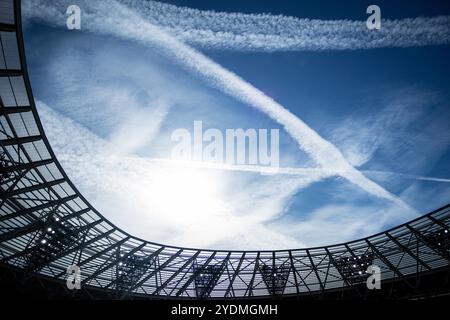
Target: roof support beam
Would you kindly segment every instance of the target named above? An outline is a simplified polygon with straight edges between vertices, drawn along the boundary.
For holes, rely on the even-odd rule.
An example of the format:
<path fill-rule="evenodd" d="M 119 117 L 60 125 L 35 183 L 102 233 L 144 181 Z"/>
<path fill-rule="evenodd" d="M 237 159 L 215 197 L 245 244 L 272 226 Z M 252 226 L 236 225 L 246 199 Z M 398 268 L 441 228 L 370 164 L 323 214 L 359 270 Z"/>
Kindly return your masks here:
<path fill-rule="evenodd" d="M 39 220 L 29 225 L 19 228 L 15 229 L 12 231 L 0 235 L 0 243 L 6 242 L 14 238 L 17 238 L 41 229 L 45 225 L 45 221 Z"/>
<path fill-rule="evenodd" d="M 46 189 L 59 184 L 66 182 L 66 180 L 64 179 L 58 179 L 53 181 L 52 181 L 23 188 L 10 191 L 3 194 L 2 194 L 0 198 L 5 199 L 18 195 L 43 189 Z"/>
<path fill-rule="evenodd" d="M 52 259 L 49 263 L 58 259 L 63 256 L 67 255 L 90 243 L 97 241 L 103 237 L 109 234 L 115 230 L 111 230 L 111 231 L 103 234 L 87 242 L 83 242 L 78 245 L 72 249 L 65 251 L 61 254 L 56 256 L 56 258 Z M 30 247 L 22 251 L 18 252 L 3 259 L 0 261 L 3 263 L 27 254 L 32 253 L 35 248 L 34 247 Z M 94 227 L 101 222 L 102 222 L 102 220 L 98 220 L 98 221 L 92 223 L 84 226 L 77 230 L 77 231 L 81 232 L 85 230 L 90 229 Z"/>
<path fill-rule="evenodd" d="M 244 252 L 239 260 L 239 262 L 233 274 L 228 287 L 225 293 L 224 297 L 227 297 L 231 290 L 232 291 L 234 296 L 234 290 L 233 286 L 235 279 L 240 271 L 241 266 L 245 258 L 246 252 Z"/>
<path fill-rule="evenodd" d="M 326 251 L 330 261 L 335 268 L 341 276 L 343 280 L 348 287 L 351 287 L 351 285 L 348 281 L 346 277 L 344 276 L 331 253 L 328 248 L 325 248 Z M 359 292 L 358 293 L 359 295 Z"/>
<path fill-rule="evenodd" d="M 0 31 L 7 32 L 15 32 L 17 27 L 15 26 L 17 25 L 11 24 L 0 23 Z"/>
<path fill-rule="evenodd" d="M 176 253 L 171 256 L 161 265 L 153 270 L 150 274 L 145 277 L 132 287 L 126 292 L 124 294 L 121 298 L 123 298 L 129 293 L 135 290 L 142 285 L 148 280 L 167 266 L 175 259 L 180 256 L 184 249 L 179 249 Z"/>
<path fill-rule="evenodd" d="M 34 135 L 36 136 L 31 136 L 12 138 L 0 140 L 0 145 L 4 146 L 17 145 L 34 142 L 42 140 L 42 136 L 38 135 Z"/>
<path fill-rule="evenodd" d="M 380 259 L 387 265 L 389 269 L 395 273 L 398 277 L 403 277 L 403 274 L 378 250 L 375 245 L 374 245 L 367 239 L 365 239 L 365 241 L 376 255 Z"/>
<path fill-rule="evenodd" d="M 437 219 L 434 217 L 430 215 L 430 216 L 427 217 L 435 223 L 439 225 L 443 228 L 449 228 L 449 225 L 447 225 L 441 220 Z"/>
<path fill-rule="evenodd" d="M 38 211 L 49 208 L 55 206 L 59 206 L 64 204 L 65 203 L 75 199 L 79 196 L 75 194 L 58 200 L 49 201 L 43 204 L 17 211 L 13 213 L 3 216 L 0 217 L 0 222 L 7 220 L 13 219 L 18 217 L 30 214 L 35 213 Z"/>
<path fill-rule="evenodd" d="M 442 250 L 438 250 L 423 234 L 414 228 L 408 225 L 406 227 L 423 243 L 429 247 L 441 256 L 442 256 L 450 262 L 450 254 L 447 252 L 449 251 Z"/>
<path fill-rule="evenodd" d="M 248 286 L 246 292 L 244 296 L 249 296 L 253 296 L 253 286 L 256 275 L 257 271 L 258 273 L 259 268 L 260 252 L 258 252 L 257 255 L 253 272 L 252 277 Z"/>
<path fill-rule="evenodd" d="M 300 293 L 299 289 L 299 285 L 297 277 L 297 272 L 294 263 L 293 259 L 292 252 L 293 251 L 289 250 L 289 258 L 291 266 L 291 269 L 294 277 L 294 281 L 296 289 L 296 293 L 298 294 Z"/>
<path fill-rule="evenodd" d="M 324 289 L 324 286 L 322 282 L 318 273 L 317 267 L 315 265 L 313 261 L 310 253 L 308 249 L 306 251 L 308 257 L 311 264 L 311 266 L 315 274 L 319 284 L 321 291 L 325 290 Z"/>
<path fill-rule="evenodd" d="M 19 113 L 31 112 L 32 110 L 30 106 L 19 106 L 17 107 L 0 107 L 0 116 Z"/>
<path fill-rule="evenodd" d="M 18 228 L 14 230 L 1 235 L 0 236 L 0 243 L 8 241 L 14 238 L 20 237 L 38 230 L 38 229 L 43 227 L 46 223 L 42 220 L 36 220 L 36 221 L 26 226 Z M 60 222 L 64 222 L 70 220 L 83 214 L 91 210 L 89 209 L 84 209 L 84 210 L 73 213 L 65 216 L 60 219 Z M 41 217 L 44 218 L 46 217 Z"/>
<path fill-rule="evenodd" d="M 152 295 L 156 295 L 168 285 L 177 275 L 194 261 L 200 253 L 200 251 L 198 251 L 186 261 L 178 271 L 173 273 L 167 280 L 152 293 Z"/>
<path fill-rule="evenodd" d="M 208 266 L 211 260 L 215 257 L 216 253 L 217 252 L 213 252 L 204 264 L 198 269 L 194 272 L 192 274 L 188 280 L 185 283 L 178 291 L 176 294 L 176 296 L 180 296 L 189 286 L 195 279 L 196 277 L 204 271 L 206 266 Z"/>
<path fill-rule="evenodd" d="M 101 274 L 105 271 L 113 267 L 120 262 L 119 261 L 119 260 L 127 257 L 135 253 L 143 248 L 146 244 L 147 243 L 142 243 L 142 244 L 137 247 L 136 247 L 122 257 L 117 258 L 111 262 L 98 269 L 92 274 L 81 282 L 83 284 L 91 280 Z"/>
<path fill-rule="evenodd" d="M 164 249 L 164 247 L 160 247 L 159 249 L 148 256 L 145 259 L 144 263 L 150 262 L 153 259 Z M 118 277 L 116 278 L 105 287 L 105 288 L 109 288 L 114 286 L 123 276 L 122 277 Z"/>
<path fill-rule="evenodd" d="M 51 259 L 48 263 L 48 264 L 53 262 L 63 257 L 71 254 L 77 251 L 85 248 L 93 243 L 94 243 L 106 237 L 110 234 L 114 232 L 114 229 L 111 229 L 111 230 L 96 237 L 87 241 L 84 241 L 80 243 L 76 246 L 66 251 L 66 250 L 58 254 Z M 88 229 L 91 229 L 103 221 L 100 220 L 85 226 L 79 230 L 77 230 L 81 232 Z"/>
<path fill-rule="evenodd" d="M 0 77 L 17 76 L 22 76 L 23 74 L 22 70 L 18 69 L 0 69 Z"/>
<path fill-rule="evenodd" d="M 95 254 L 84 260 L 80 261 L 77 265 L 80 267 L 96 259 L 110 251 L 113 250 L 124 243 L 130 239 L 131 238 L 127 237 L 119 241 L 103 250 L 98 252 Z M 65 272 L 62 272 L 57 275 L 56 274 L 56 278 L 59 278 L 65 274 Z"/>
<path fill-rule="evenodd" d="M 29 170 L 35 168 L 53 163 L 55 161 L 52 159 L 46 159 L 48 160 L 43 160 L 26 163 L 16 164 L 12 166 L 8 166 L 4 168 L 3 169 L 4 172 L 15 172 L 25 170 Z"/>
<path fill-rule="evenodd" d="M 405 252 L 418 262 L 423 266 L 429 270 L 431 270 L 431 267 L 416 255 L 410 251 L 407 247 L 402 244 L 395 238 L 387 232 L 385 234 L 388 236 L 391 241 L 392 241 Z"/>

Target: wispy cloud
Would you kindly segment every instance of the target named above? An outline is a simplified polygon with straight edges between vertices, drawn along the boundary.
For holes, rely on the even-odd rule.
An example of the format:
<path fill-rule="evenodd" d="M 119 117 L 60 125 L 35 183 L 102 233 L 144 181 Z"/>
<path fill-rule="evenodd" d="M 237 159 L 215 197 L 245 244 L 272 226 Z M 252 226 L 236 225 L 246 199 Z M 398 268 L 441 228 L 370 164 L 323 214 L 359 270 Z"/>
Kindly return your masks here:
<path fill-rule="evenodd" d="M 159 158 L 146 158 L 141 161 L 144 162 L 167 165 L 172 165 L 184 168 L 206 169 L 210 169 L 228 171 L 244 172 L 257 173 L 267 175 L 273 175 L 277 174 L 281 175 L 300 176 L 314 176 L 323 179 L 337 175 L 334 170 L 330 170 L 319 168 L 313 168 L 281 167 L 277 168 L 265 166 L 251 165 L 240 165 L 202 161 L 195 161 L 171 159 Z M 361 172 L 372 176 L 387 177 L 393 177 L 408 180 L 416 180 L 437 182 L 450 183 L 450 179 L 444 178 L 425 176 L 399 173 L 395 172 L 376 170 L 361 170 Z"/>
<path fill-rule="evenodd" d="M 211 49 L 251 51 L 266 51 L 327 50 L 346 50 L 369 49 L 387 47 L 404 47 L 446 44 L 450 44 L 450 16 L 422 17 L 398 20 L 383 20 L 381 30 L 368 30 L 364 21 L 335 20 L 302 19 L 282 15 L 229 13 L 199 10 L 152 1 L 130 0 L 119 0 L 137 11 L 146 19 L 153 24 L 157 25 L 180 40 L 195 46 Z"/>
<path fill-rule="evenodd" d="M 266 14 L 250 14 L 207 11 L 172 5 L 154 1 L 128 0 L 117 0 L 121 3 L 132 9 L 148 22 L 159 27 L 179 40 L 201 48 L 224 50 L 255 51 L 306 51 L 329 50 L 347 50 L 370 49 L 388 47 L 405 47 L 450 44 L 450 16 L 426 17 L 419 17 L 396 20 L 383 20 L 381 30 L 368 30 L 365 21 L 304 19 L 289 16 Z M 48 20 L 49 17 L 53 17 L 52 21 L 62 26 L 64 22 L 63 10 L 70 4 L 67 0 L 59 1 L 61 8 L 51 5 L 45 0 L 30 0 L 24 3 L 24 12 L 27 18 Z"/>
<path fill-rule="evenodd" d="M 339 146 L 346 158 L 355 166 L 366 169 L 361 171 L 371 177 L 376 177 L 382 180 L 401 181 L 405 179 L 440 182 L 448 182 L 447 177 L 432 177 L 426 176 L 430 171 L 435 163 L 444 155 L 450 144 L 450 139 L 446 133 L 448 120 L 446 113 L 448 96 L 444 93 L 419 87 L 408 87 L 384 91 L 383 97 L 376 97 L 360 102 L 363 106 L 358 108 L 325 134 L 334 143 Z M 394 177 L 398 179 L 388 179 Z"/>
<path fill-rule="evenodd" d="M 295 193 L 328 176 L 313 169 L 299 169 L 299 175 L 288 176 L 272 175 L 254 177 L 249 175 L 231 178 L 221 174 L 222 170 L 240 170 L 244 168 L 216 164 L 171 162 L 163 159 L 150 159 L 115 153 L 111 143 L 99 137 L 84 127 L 38 101 L 38 106 L 45 129 L 57 156 L 70 177 L 83 193 L 101 212 L 105 212 L 111 221 L 134 235 L 154 241 L 170 244 L 221 249 L 275 249 L 292 248 L 334 243 L 377 232 L 394 219 L 403 220 L 415 214 L 387 203 L 374 206 L 328 205 L 307 215 L 298 217 L 286 216 L 290 200 Z M 207 177 L 206 184 L 193 187 L 192 179 L 201 180 L 203 176 Z M 251 172 L 259 173 L 259 168 L 250 168 Z M 221 184 L 210 183 L 215 181 Z"/>
<path fill-rule="evenodd" d="M 187 168 L 168 162 L 153 162 L 143 158 L 115 153 L 111 143 L 99 137 L 84 127 L 70 119 L 56 112 L 41 102 L 37 103 L 45 128 L 56 154 L 69 176 L 80 189 L 100 211 L 105 212 L 110 220 L 130 233 L 153 241 L 188 246 L 243 249 L 258 249 L 295 247 L 302 244 L 300 240 L 269 229 L 266 223 L 280 216 L 286 208 L 287 201 L 298 190 L 318 181 L 322 176 L 315 175 L 298 177 L 260 176 L 256 179 L 248 175 L 231 179 L 218 171 L 201 168 Z"/>
<path fill-rule="evenodd" d="M 130 112 L 118 128 L 114 132 L 110 138 L 111 143 L 115 146 L 116 152 L 128 154 L 132 153 L 149 145 L 159 131 L 163 122 L 167 116 L 170 108 L 168 102 L 164 101 L 158 101 L 150 108 L 145 108 L 136 112 Z"/>
<path fill-rule="evenodd" d="M 279 232 L 292 237 L 298 236 L 309 246 L 319 246 L 345 242 L 351 240 L 362 238 L 381 231 L 394 222 L 401 223 L 416 216 L 410 212 L 397 207 L 379 203 L 377 204 L 366 204 L 362 205 L 352 204 L 333 204 L 325 205 L 311 212 L 308 217 L 297 219 L 293 219 L 293 217 L 286 216 L 270 224 L 270 228 L 274 231 Z M 357 212 L 364 212 L 364 214 L 357 214 Z M 315 236 L 320 233 L 320 237 Z"/>
<path fill-rule="evenodd" d="M 326 244 L 378 231 L 388 221 L 416 214 L 396 196 L 365 177 L 392 177 L 442 182 L 449 182 L 448 179 L 391 172 L 387 168 L 359 171 L 353 168 L 368 162 L 377 146 L 384 144 L 385 140 L 372 142 L 373 132 L 384 131 L 381 118 L 361 139 L 361 143 L 353 149 L 345 147 L 341 141 L 325 140 L 295 115 L 239 77 L 184 43 L 185 39 L 173 32 L 172 27 L 152 20 L 145 11 L 129 9 L 118 2 L 106 0 L 101 2 L 80 1 L 83 12 L 83 29 L 90 32 L 138 42 L 163 54 L 222 92 L 263 112 L 282 125 L 290 135 L 313 160 L 317 168 L 281 168 L 278 175 L 260 176 L 233 180 L 233 191 L 216 190 L 217 185 L 204 185 L 205 196 L 195 195 L 189 200 L 183 192 L 187 185 L 161 186 L 161 182 L 179 173 L 187 178 L 192 178 L 189 172 L 195 171 L 199 178 L 205 175 L 226 187 L 229 176 L 240 172 L 261 173 L 273 173 L 270 168 L 253 166 L 231 166 L 220 164 L 174 164 L 164 159 L 138 158 L 130 154 L 151 141 L 164 122 L 173 102 L 169 99 L 151 99 L 154 113 L 144 108 L 149 105 L 136 98 L 133 88 L 110 84 L 100 87 L 91 106 L 83 107 L 84 116 L 89 113 L 84 111 L 104 106 L 106 101 L 117 107 L 110 115 L 120 115 L 122 121 L 105 136 L 99 137 L 40 104 L 44 122 L 49 132 L 50 140 L 69 175 L 99 210 L 106 213 L 114 223 L 139 236 L 166 243 L 205 247 L 250 249 L 298 247 L 303 245 Z M 285 220 L 275 225 L 274 220 L 283 217 L 293 195 L 313 184 L 336 175 L 344 177 L 367 192 L 387 202 L 370 210 L 370 206 L 331 205 L 315 212 L 308 221 Z M 39 0 L 24 1 L 26 16 L 57 26 L 65 26 L 65 1 L 54 2 Z M 410 46 L 430 44 L 419 37 L 413 45 L 411 31 L 407 31 Z M 358 49 L 359 41 L 340 39 L 348 45 L 347 49 Z M 317 43 L 321 50 L 342 48 L 327 46 L 329 39 Z M 305 47 L 298 46 L 296 50 L 319 50 L 305 42 Z M 425 23 L 421 18 L 410 22 L 410 25 Z M 75 74 L 63 70 L 69 80 Z M 170 201 L 160 195 L 172 193 Z M 388 47 L 387 39 L 376 42 Z M 69 89 L 83 86 L 67 83 Z M 186 204 L 181 213 L 177 206 L 181 203 Z M 345 150 L 343 155 L 332 142 Z M 72 92 L 72 98 L 80 96 L 80 92 Z M 218 41 L 210 48 L 221 48 Z M 207 46 L 187 40 L 188 44 Z M 436 26 L 438 34 L 441 27 L 440 21 Z M 208 202 L 199 207 L 206 196 Z M 395 46 L 405 46 L 399 40 Z M 90 78 L 83 75 L 77 81 Z M 142 129 L 147 133 L 142 141 Z M 358 29 L 362 22 L 354 22 Z M 411 198 L 400 196 L 409 202 Z M 159 119 L 151 118 L 155 113 Z M 85 97 L 84 102 L 93 97 Z M 60 61 L 58 67 L 66 62 Z M 221 174 L 226 169 L 227 175 Z"/>

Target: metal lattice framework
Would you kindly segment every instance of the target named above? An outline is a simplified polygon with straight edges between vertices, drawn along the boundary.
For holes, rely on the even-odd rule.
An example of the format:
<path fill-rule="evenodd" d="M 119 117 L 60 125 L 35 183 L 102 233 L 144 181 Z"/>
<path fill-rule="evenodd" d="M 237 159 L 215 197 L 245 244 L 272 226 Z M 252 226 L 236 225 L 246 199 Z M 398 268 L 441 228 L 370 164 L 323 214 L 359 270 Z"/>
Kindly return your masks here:
<path fill-rule="evenodd" d="M 270 251 L 225 251 L 203 250 L 160 245 L 133 237 L 112 224 L 91 206 L 70 181 L 55 156 L 44 133 L 34 102 L 26 65 L 21 27 L 20 0 L 0 0 L 0 260 L 1 264 L 12 266 L 46 277 L 64 280 L 68 266 L 77 265 L 82 269 L 82 286 L 101 289 L 121 297 L 145 295 L 162 297 L 197 298 L 228 298 L 291 295 L 312 295 L 334 290 L 357 289 L 366 278 L 365 267 L 373 263 L 381 268 L 383 281 L 406 281 L 407 277 L 450 267 L 449 243 L 450 205 L 393 229 L 373 236 L 343 244 L 307 249 Z"/>

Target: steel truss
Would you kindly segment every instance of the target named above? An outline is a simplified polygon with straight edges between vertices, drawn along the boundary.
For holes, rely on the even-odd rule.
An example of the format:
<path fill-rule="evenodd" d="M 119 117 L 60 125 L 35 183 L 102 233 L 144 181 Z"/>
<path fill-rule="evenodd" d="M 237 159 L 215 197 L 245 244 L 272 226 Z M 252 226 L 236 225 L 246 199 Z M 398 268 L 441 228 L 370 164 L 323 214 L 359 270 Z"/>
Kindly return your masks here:
<path fill-rule="evenodd" d="M 22 33 L 20 0 L 0 0 L 0 238 L 0 264 L 28 271 L 32 275 L 64 281 L 68 266 L 77 265 L 82 269 L 82 286 L 111 293 L 116 297 L 150 296 L 182 298 L 232 298 L 270 296 L 320 296 L 328 292 L 354 290 L 360 298 L 369 294 L 364 287 L 366 267 L 373 264 L 380 267 L 383 281 L 399 281 L 414 289 L 415 284 L 407 279 L 450 267 L 449 242 L 450 204 L 415 220 L 385 232 L 363 239 L 347 243 L 319 248 L 271 251 L 221 251 L 191 249 L 160 245 L 133 237 L 112 224 L 90 205 L 68 178 L 55 156 L 46 137 L 36 109 L 27 70 Z"/>

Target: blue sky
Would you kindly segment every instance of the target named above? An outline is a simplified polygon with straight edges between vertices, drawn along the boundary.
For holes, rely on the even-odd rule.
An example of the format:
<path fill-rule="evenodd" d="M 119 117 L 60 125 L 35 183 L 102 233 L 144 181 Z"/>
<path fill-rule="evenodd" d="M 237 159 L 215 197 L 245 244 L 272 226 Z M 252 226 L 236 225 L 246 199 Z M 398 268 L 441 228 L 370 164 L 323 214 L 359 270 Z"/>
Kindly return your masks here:
<path fill-rule="evenodd" d="M 449 83 L 449 26 L 423 19 L 393 23 L 392 32 L 399 32 L 396 39 L 379 41 L 376 48 L 367 47 L 367 32 L 339 19 L 365 21 L 368 2 L 312 2 L 306 4 L 290 1 L 168 1 L 174 5 L 219 12 L 216 25 L 203 20 L 201 12 L 160 5 L 168 18 L 159 20 L 155 5 L 150 12 L 141 7 L 142 1 L 108 1 L 95 5 L 76 0 L 84 13 L 81 32 L 64 29 L 66 1 L 30 0 L 25 8 L 27 57 L 35 99 L 50 141 L 68 174 L 83 193 L 103 214 L 125 230 L 149 240 L 179 245 L 236 249 L 272 249 L 330 244 L 369 235 L 448 203 L 449 181 L 422 180 L 418 177 L 450 178 Z M 192 128 L 194 120 L 202 120 L 206 128 L 280 128 L 280 167 L 319 168 L 325 163 L 331 164 L 336 149 L 355 173 L 350 175 L 317 176 L 263 175 L 253 172 L 181 168 L 155 163 L 151 159 L 168 159 L 173 145 L 169 138 L 175 128 Z M 313 36 L 304 38 L 297 30 L 287 30 L 292 20 L 280 18 L 274 22 L 285 23 L 282 28 L 260 26 L 254 16 L 244 16 L 233 25 L 226 25 L 232 18 L 228 13 L 266 14 L 261 20 L 269 24 L 280 14 L 288 17 L 327 20 L 349 26 L 343 31 L 328 30 L 324 41 L 315 36 L 317 22 L 306 21 Z M 441 3 L 378 1 L 383 19 L 450 16 L 450 5 Z M 254 47 L 246 51 L 238 41 L 225 49 L 220 33 L 206 40 L 197 37 L 199 28 L 240 33 L 240 22 L 254 32 L 271 32 L 272 28 L 283 37 L 276 48 L 263 46 L 251 37 L 245 40 Z M 309 152 L 304 145 L 313 136 L 285 123 L 298 118 L 334 148 Z M 228 87 L 221 82 L 222 69 L 239 76 Z M 301 42 L 289 50 L 280 49 L 289 38 L 300 36 Z M 173 39 L 149 32 L 154 26 L 166 32 Z M 101 23 L 110 15 L 124 25 Z M 290 111 L 292 116 L 281 118 L 278 106 Z M 245 83 L 253 86 L 248 95 L 239 91 Z M 216 75 L 211 60 L 222 68 Z M 356 172 L 362 172 L 367 180 L 361 181 Z M 273 99 L 278 105 L 272 105 L 266 97 Z"/>

